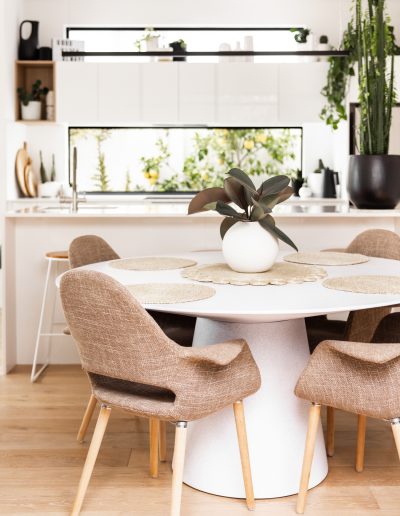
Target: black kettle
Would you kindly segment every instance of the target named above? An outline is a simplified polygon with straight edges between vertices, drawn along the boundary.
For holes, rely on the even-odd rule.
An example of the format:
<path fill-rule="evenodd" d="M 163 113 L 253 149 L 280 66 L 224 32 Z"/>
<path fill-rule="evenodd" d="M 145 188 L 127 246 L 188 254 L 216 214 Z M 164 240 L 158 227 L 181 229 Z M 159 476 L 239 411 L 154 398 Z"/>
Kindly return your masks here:
<path fill-rule="evenodd" d="M 339 183 L 339 173 L 332 170 L 327 167 L 322 170 L 322 198 L 336 198 L 337 196 L 336 187 Z"/>
<path fill-rule="evenodd" d="M 36 60 L 37 58 L 38 37 L 39 25 L 39 21 L 25 20 L 20 24 L 19 35 L 18 58 L 20 60 Z M 30 37 L 26 38 L 22 38 L 22 29 L 24 24 L 29 23 L 31 27 Z"/>

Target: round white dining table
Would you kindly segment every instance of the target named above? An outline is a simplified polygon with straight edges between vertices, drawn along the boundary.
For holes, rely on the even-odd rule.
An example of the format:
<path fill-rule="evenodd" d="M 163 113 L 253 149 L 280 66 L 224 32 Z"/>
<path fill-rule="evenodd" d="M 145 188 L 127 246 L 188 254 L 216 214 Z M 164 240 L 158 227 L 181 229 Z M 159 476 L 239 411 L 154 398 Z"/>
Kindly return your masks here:
<path fill-rule="evenodd" d="M 171 304 L 147 304 L 142 306 L 148 309 L 197 317 L 193 346 L 204 346 L 236 338 L 246 339 L 261 372 L 262 384 L 258 392 L 246 399 L 244 403 L 255 498 L 272 498 L 295 494 L 298 490 L 307 429 L 309 404 L 294 395 L 295 385 L 310 356 L 304 317 L 399 304 L 400 295 L 379 295 L 352 293 L 325 288 L 320 281 L 278 286 L 241 286 L 208 284 L 217 291 L 213 297 L 200 301 Z M 189 424 L 184 476 L 185 483 L 199 490 L 223 496 L 245 498 L 233 412 L 230 406 L 204 419 Z M 142 283 L 194 283 L 180 275 L 182 270 L 142 271 L 123 270 L 111 267 L 108 261 L 81 268 L 102 272 L 127 285 Z M 349 266 L 324 266 L 329 277 L 357 275 L 400 275 L 399 261 L 371 258 L 368 262 Z M 324 479 L 329 471 L 321 426 L 318 435 L 309 486 L 314 487 Z M 172 255 L 195 260 L 199 264 L 224 262 L 221 252 L 195 252 Z"/>

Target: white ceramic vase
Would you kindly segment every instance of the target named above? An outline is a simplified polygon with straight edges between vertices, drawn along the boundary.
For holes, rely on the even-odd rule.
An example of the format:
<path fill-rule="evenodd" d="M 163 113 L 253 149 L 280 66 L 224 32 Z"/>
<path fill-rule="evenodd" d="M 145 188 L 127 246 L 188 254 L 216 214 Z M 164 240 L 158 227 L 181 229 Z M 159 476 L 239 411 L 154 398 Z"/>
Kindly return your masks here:
<path fill-rule="evenodd" d="M 29 105 L 23 105 L 25 104 L 21 103 L 21 115 L 23 120 L 40 120 L 41 118 L 41 101 L 31 101 L 27 104 Z"/>
<path fill-rule="evenodd" d="M 310 188 L 314 197 L 322 198 L 322 190 L 323 186 L 322 177 L 322 173 L 317 173 L 313 172 L 307 176 L 308 185 Z"/>
<path fill-rule="evenodd" d="M 222 246 L 223 255 L 230 268 L 238 272 L 256 273 L 269 270 L 275 262 L 279 251 L 279 247 L 277 238 L 267 231 L 257 222 L 238 222 L 228 230 L 223 239 Z"/>

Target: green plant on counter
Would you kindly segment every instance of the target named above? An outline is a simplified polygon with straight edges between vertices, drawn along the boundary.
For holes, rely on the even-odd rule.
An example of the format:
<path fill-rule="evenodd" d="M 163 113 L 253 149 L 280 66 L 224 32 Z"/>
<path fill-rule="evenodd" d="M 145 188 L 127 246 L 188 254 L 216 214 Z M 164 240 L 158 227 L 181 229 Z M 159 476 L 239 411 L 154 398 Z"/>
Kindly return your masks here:
<path fill-rule="evenodd" d="M 52 154 L 52 164 L 50 176 L 50 179 L 53 183 L 56 179 L 56 175 L 55 160 L 55 156 L 56 155 Z"/>
<path fill-rule="evenodd" d="M 368 0 L 365 14 L 362 0 L 355 0 L 355 13 L 344 34 L 340 48 L 349 52 L 349 56 L 330 57 L 327 82 L 321 93 L 326 99 L 326 104 L 322 110 L 320 115 L 323 120 L 334 129 L 338 128 L 340 121 L 347 120 L 346 103 L 346 98 L 351 77 L 355 76 L 355 67 L 358 63 L 359 77 L 359 98 L 362 116 L 361 127 L 363 132 L 373 130 L 379 139 L 377 131 L 387 140 L 391 121 L 391 110 L 395 101 L 393 86 L 393 57 L 399 50 L 396 44 L 393 29 L 390 25 L 390 20 L 385 14 L 385 0 Z M 366 139 L 360 133 L 360 149 L 368 143 L 369 148 L 373 150 L 373 144 L 367 135 Z M 386 146 L 380 142 L 374 149 L 384 148 Z M 387 60 L 389 60 L 389 74 L 387 70 Z M 374 128 L 375 122 L 380 126 Z"/>
<path fill-rule="evenodd" d="M 311 32 L 310 29 L 306 28 L 291 28 L 290 31 L 294 33 L 294 38 L 296 42 L 302 44 L 307 43 L 308 36 L 309 36 Z"/>
<path fill-rule="evenodd" d="M 164 142 L 162 138 L 158 138 L 155 144 L 159 152 L 157 155 L 149 157 L 150 158 L 141 157 L 140 160 L 143 166 L 142 168 L 142 172 L 144 176 L 153 187 L 157 184 L 160 176 L 161 168 L 164 166 L 168 165 L 168 160 L 170 156 L 167 143 Z M 168 131 L 166 135 L 168 137 Z"/>
<path fill-rule="evenodd" d="M 49 88 L 45 87 L 41 87 L 42 82 L 40 80 L 36 80 L 32 85 L 30 93 L 23 87 L 16 88 L 20 102 L 26 107 L 30 101 L 41 101 L 43 96 L 47 95 Z"/>
<path fill-rule="evenodd" d="M 198 193 L 191 201 L 188 208 L 188 214 L 198 213 L 202 211 L 213 210 L 224 216 L 220 229 L 221 238 L 223 239 L 227 231 L 238 222 L 258 222 L 264 229 L 296 250 L 296 246 L 291 239 L 276 226 L 275 221 L 271 214 L 274 207 L 278 204 L 288 199 L 293 193 L 293 189 L 289 186 L 290 178 L 282 175 L 269 178 L 257 189 L 249 176 L 237 167 L 228 171 L 228 176 L 224 180 L 223 188 L 208 188 Z M 229 204 L 234 204 L 242 211 L 238 211 Z"/>
<path fill-rule="evenodd" d="M 105 155 L 103 149 L 103 142 L 110 137 L 111 133 L 110 129 L 101 128 L 103 129 L 93 129 L 92 134 L 96 141 L 97 149 L 97 173 L 91 177 L 93 181 L 94 181 L 95 185 L 100 191 L 105 192 L 109 190 L 109 182 L 110 182 L 107 171 L 105 160 Z"/>
<path fill-rule="evenodd" d="M 45 183 L 48 182 L 47 173 L 44 164 L 43 160 L 42 151 L 39 151 L 40 161 L 40 171 L 39 171 L 41 183 Z"/>

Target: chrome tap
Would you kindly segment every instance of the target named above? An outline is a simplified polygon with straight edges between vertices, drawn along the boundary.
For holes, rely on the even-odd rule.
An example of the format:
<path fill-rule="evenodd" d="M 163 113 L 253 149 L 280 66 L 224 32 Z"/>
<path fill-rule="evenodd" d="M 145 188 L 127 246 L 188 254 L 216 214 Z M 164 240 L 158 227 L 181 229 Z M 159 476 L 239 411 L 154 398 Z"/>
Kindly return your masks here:
<path fill-rule="evenodd" d="M 77 187 L 77 149 L 75 146 L 73 149 L 73 160 L 72 183 L 72 197 L 64 197 L 60 198 L 60 203 L 71 203 L 71 210 L 73 213 L 77 213 L 79 203 L 86 202 L 86 197 L 79 198 Z"/>

